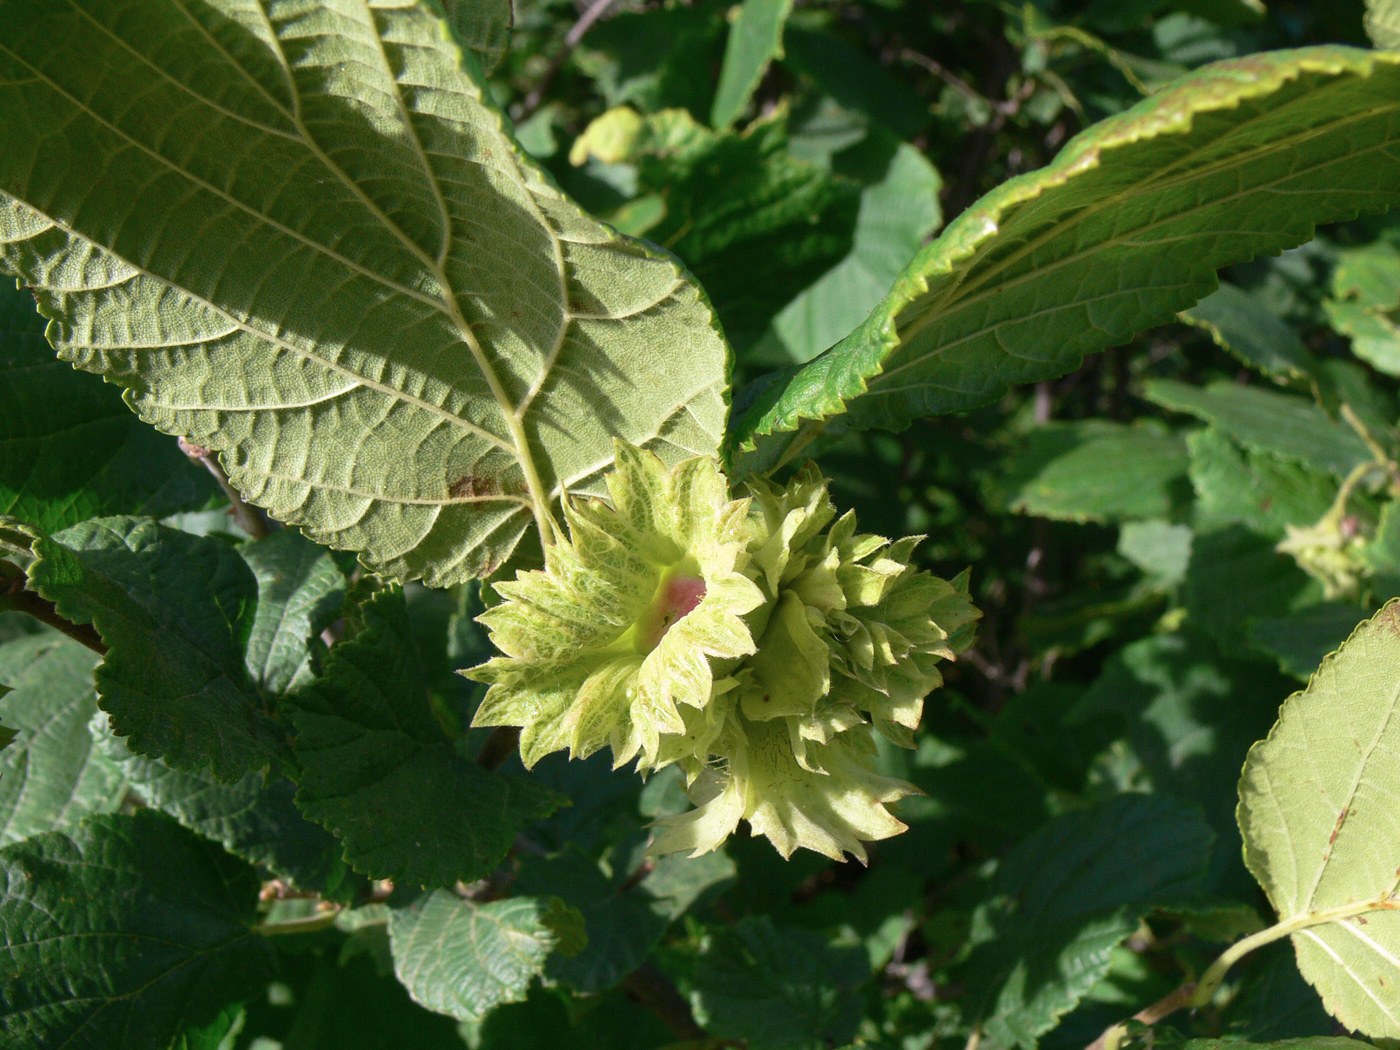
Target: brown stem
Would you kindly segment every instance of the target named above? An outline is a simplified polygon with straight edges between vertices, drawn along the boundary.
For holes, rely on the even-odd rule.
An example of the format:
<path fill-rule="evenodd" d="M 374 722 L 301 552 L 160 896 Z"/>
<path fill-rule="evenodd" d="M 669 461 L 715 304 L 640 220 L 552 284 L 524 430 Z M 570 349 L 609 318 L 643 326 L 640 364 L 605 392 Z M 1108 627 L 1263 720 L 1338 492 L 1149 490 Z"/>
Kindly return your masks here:
<path fill-rule="evenodd" d="M 617 895 L 626 894 L 637 886 L 649 876 L 655 868 L 654 862 L 648 859 L 639 864 L 636 870 L 627 877 L 617 888 Z"/>
<path fill-rule="evenodd" d="M 1188 1005 L 1196 987 L 1194 981 L 1181 986 L 1166 996 L 1135 1014 L 1132 1019 L 1148 1025 L 1156 1024 L 1178 1010 Z M 1093 1042 L 1085 1050 L 1107 1050 L 1111 1042 L 1116 1046 L 1126 1032 L 1125 1025 L 1120 1023 L 1109 1027 Z"/>
<path fill-rule="evenodd" d="M 696 1040 L 705 1038 L 706 1034 L 696 1022 L 689 1005 L 670 979 L 649 961 L 627 976 L 621 985 L 633 999 L 656 1015 L 679 1040 Z"/>
<path fill-rule="evenodd" d="M 55 605 L 38 594 L 26 588 L 26 576 L 20 568 L 8 562 L 0 562 L 0 611 L 11 610 L 24 613 L 54 628 L 104 657 L 109 650 L 92 624 L 77 624 L 60 615 Z"/>
<path fill-rule="evenodd" d="M 494 729 L 485 742 L 477 758 L 477 764 L 488 770 L 496 770 L 518 747 L 519 731 L 517 727 L 502 726 Z"/>
<path fill-rule="evenodd" d="M 238 491 L 233 487 L 214 453 L 181 437 L 177 441 L 182 452 L 193 461 L 202 464 L 211 474 L 229 501 L 232 515 L 236 524 L 254 540 L 265 538 L 270 532 L 267 520 L 259 510 L 245 502 Z"/>

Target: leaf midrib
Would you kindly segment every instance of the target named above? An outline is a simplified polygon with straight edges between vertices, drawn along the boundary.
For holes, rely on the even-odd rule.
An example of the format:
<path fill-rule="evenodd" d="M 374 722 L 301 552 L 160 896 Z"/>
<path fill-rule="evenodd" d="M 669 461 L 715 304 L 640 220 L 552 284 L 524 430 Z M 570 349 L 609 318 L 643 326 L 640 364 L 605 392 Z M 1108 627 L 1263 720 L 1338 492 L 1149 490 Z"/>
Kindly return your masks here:
<path fill-rule="evenodd" d="M 1311 929 L 1300 930 L 1296 936 L 1308 938 L 1327 954 L 1338 967 L 1390 1020 L 1400 1026 L 1400 1019 L 1377 998 L 1375 994 L 1363 980 L 1356 975 L 1336 951 Z M 1374 947 L 1378 947 L 1367 937 L 1363 935 L 1350 924 L 1343 921 L 1333 924 L 1355 933 Z M 1394 960 L 1388 953 L 1381 952 L 1383 957 Z"/>
<path fill-rule="evenodd" d="M 1386 715 L 1380 722 L 1373 738 L 1361 756 L 1351 785 L 1339 813 L 1339 823 L 1333 833 L 1333 839 L 1324 850 L 1322 861 L 1318 866 L 1311 889 L 1306 898 L 1305 909 L 1311 909 L 1314 904 L 1318 888 L 1327 871 L 1336 843 L 1345 829 L 1345 819 L 1351 815 L 1351 810 L 1371 757 L 1383 739 L 1400 705 L 1400 680 L 1393 687 Z M 1386 891 L 1376 899 L 1383 900 L 1390 898 L 1400 884 L 1400 868 Z M 1310 750 L 1309 762 L 1315 757 Z"/>

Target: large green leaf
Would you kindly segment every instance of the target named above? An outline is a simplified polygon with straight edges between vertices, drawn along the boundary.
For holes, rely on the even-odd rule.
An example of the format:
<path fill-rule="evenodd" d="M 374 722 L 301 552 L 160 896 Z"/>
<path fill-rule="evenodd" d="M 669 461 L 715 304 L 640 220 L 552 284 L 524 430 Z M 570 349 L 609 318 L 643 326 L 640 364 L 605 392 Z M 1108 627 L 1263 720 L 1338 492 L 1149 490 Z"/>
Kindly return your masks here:
<path fill-rule="evenodd" d="M 258 602 L 246 646 L 245 660 L 250 676 L 269 693 L 279 694 L 306 684 L 314 676 L 311 667 L 313 639 L 336 618 L 344 601 L 345 580 L 330 554 L 293 530 L 280 530 L 257 542 L 244 544 L 240 552 L 258 580 Z"/>
<path fill-rule="evenodd" d="M 1205 67 L 1076 137 L 1047 168 L 1010 180 L 963 213 L 911 263 L 886 300 L 857 331 L 822 356 L 758 390 L 734 429 L 738 447 L 845 411 L 851 426 L 901 428 L 918 416 L 962 410 L 992 400 L 1010 385 L 1058 375 L 1075 367 L 1083 356 L 1169 319 L 1216 288 L 1215 268 L 1306 241 L 1316 224 L 1386 207 L 1400 197 L 1400 159 L 1392 150 L 1400 131 L 1400 56 L 1335 47 L 1262 54 Z"/>
<path fill-rule="evenodd" d="M 1188 487 L 1186 478 L 1187 458 L 1185 444 L 1179 435 L 1151 426 L 1129 426 L 1100 419 L 1047 425 L 1030 431 L 1021 446 L 1009 454 L 1004 463 L 1005 476 L 999 483 L 1012 510 L 1058 519 L 1106 521 L 1163 517 L 1170 515 Z"/>
<path fill-rule="evenodd" d="M 921 152 L 880 127 L 872 127 L 861 144 L 843 151 L 841 173 L 858 176 L 865 184 L 848 255 L 787 303 L 778 313 L 750 357 L 772 365 L 808 361 L 852 331 L 880 301 L 905 265 L 941 223 L 939 192 L 943 183 L 937 171 Z"/>
<path fill-rule="evenodd" d="M 1400 329 L 1394 321 L 1394 311 L 1400 304 L 1400 249 L 1385 240 L 1339 252 L 1332 278 L 1332 297 L 1324 301 L 1323 307 L 1331 324 L 1337 331 L 1350 337 L 1354 353 L 1381 371 L 1391 375 L 1400 374 Z"/>
<path fill-rule="evenodd" d="M 1356 627 L 1373 610 L 1348 601 L 1329 601 L 1306 607 L 1288 615 L 1255 618 L 1249 627 L 1249 637 L 1255 647 L 1274 656 L 1284 671 L 1306 681 L 1325 657 L 1338 649 Z"/>
<path fill-rule="evenodd" d="M 594 860 L 572 845 L 555 857 L 530 859 L 523 867 L 515 886 L 520 893 L 557 896 L 583 916 L 588 944 L 572 956 L 557 955 L 548 960 L 547 976 L 586 994 L 602 991 L 616 984 L 641 965 L 672 923 L 702 895 L 735 876 L 735 863 L 719 851 L 696 858 L 673 854 L 655 860 L 653 870 L 637 881 L 625 865 L 617 865 L 610 880 Z"/>
<path fill-rule="evenodd" d="M 1192 414 L 1211 423 L 1251 451 L 1270 453 L 1343 478 L 1358 464 L 1374 458 L 1363 439 L 1345 424 L 1332 419 L 1309 398 L 1219 380 L 1202 388 L 1171 380 L 1152 380 L 1144 386 L 1144 396 L 1163 407 Z"/>
<path fill-rule="evenodd" d="M 37 313 L 32 296 L 0 279 L 0 383 L 6 391 L 4 412 L 0 412 L 0 511 L 51 532 L 99 515 L 121 513 L 164 515 L 198 506 L 215 494 L 214 482 L 207 472 L 192 465 L 173 440 L 144 425 L 121 400 L 119 390 L 56 359 L 44 336 L 45 320 Z"/>
<path fill-rule="evenodd" d="M 1177 1043 L 1169 1042 L 1165 1044 L 1173 1050 L 1244 1050 L 1254 1046 L 1261 1050 L 1370 1050 L 1371 1044 L 1343 1037 L 1320 1036 L 1305 1038 L 1287 1039 L 1262 1043 L 1248 1043 L 1235 1039 L 1193 1039 Z"/>
<path fill-rule="evenodd" d="M 303 812 L 342 840 L 346 860 L 363 875 L 434 887 L 482 877 L 503 857 L 521 823 L 549 814 L 563 799 L 525 780 L 497 775 L 468 760 L 448 742 L 434 718 L 400 589 L 381 592 L 354 610 L 364 627 L 329 653 L 323 673 L 312 685 L 286 700 L 296 731 L 294 750 L 302 769 L 296 801 Z"/>
<path fill-rule="evenodd" d="M 95 748 L 88 726 L 98 707 L 91 674 L 97 658 L 93 652 L 53 631 L 0 644 L 0 691 L 0 721 L 17 730 L 17 739 L 0 753 L 0 845 L 76 822 L 88 813 L 112 811 L 121 803 L 125 785 L 122 770 Z"/>
<path fill-rule="evenodd" d="M 645 235 L 677 253 L 705 287 L 730 339 L 741 349 L 763 331 L 777 311 L 850 250 L 857 211 L 858 184 L 790 154 L 786 142 L 786 122 L 784 113 L 753 122 L 743 133 L 711 131 L 682 110 L 667 110 L 642 118 L 629 108 L 618 108 L 596 119 L 571 147 L 570 158 L 577 163 L 591 154 L 609 163 L 635 163 L 638 189 L 656 202 L 660 213 Z"/>
<path fill-rule="evenodd" d="M 1234 354 L 1247 364 L 1269 375 L 1299 377 L 1309 375 L 1316 367 L 1315 360 L 1298 335 L 1261 301 L 1233 284 L 1222 283 L 1218 289 L 1181 315 L 1183 321 L 1206 331 L 1217 344 Z"/>
<path fill-rule="evenodd" d="M 1187 440 L 1190 458 L 1190 477 L 1197 496 L 1196 525 L 1202 531 L 1228 524 L 1242 523 L 1262 535 L 1281 540 L 1288 525 L 1304 526 L 1313 524 L 1330 508 L 1338 487 L 1334 477 L 1273 453 L 1241 447 L 1221 429 L 1212 426 L 1190 435 Z"/>
<path fill-rule="evenodd" d="M 484 72 L 488 74 L 494 70 L 507 50 L 514 17 L 513 0 L 443 0 L 442 5 L 448 16 L 449 24 L 458 42 L 474 52 Z"/>
<path fill-rule="evenodd" d="M 1034 1047 L 1038 1036 L 1052 1028 L 1109 969 L 1111 950 L 1129 937 L 1153 906 L 1170 904 L 1198 892 L 1214 838 L 1195 809 L 1158 796 L 1123 795 L 1098 808 L 1072 812 L 1055 819 L 1017 846 L 997 870 L 993 898 L 979 917 L 991 935 L 969 957 L 966 973 L 969 986 L 978 992 L 974 1007 L 982 1012 L 984 1044 L 994 1047 Z"/>
<path fill-rule="evenodd" d="M 1214 636 L 1226 651 L 1235 651 L 1246 646 L 1250 621 L 1257 617 L 1274 617 L 1290 613 L 1322 600 L 1324 591 L 1318 581 L 1305 573 L 1294 560 L 1276 550 L 1273 542 L 1237 524 L 1220 529 L 1195 535 L 1181 599 L 1191 624 Z"/>
<path fill-rule="evenodd" d="M 743 0 L 732 19 L 709 122 L 714 128 L 723 129 L 733 124 L 742 114 L 771 60 L 782 55 L 782 36 L 784 24 L 793 7 L 793 0 Z"/>
<path fill-rule="evenodd" d="M 225 846 L 232 853 L 266 869 L 298 890 L 317 893 L 328 899 L 346 901 L 365 885 L 365 880 L 351 872 L 342 859 L 340 845 L 325 828 L 306 819 L 294 803 L 295 786 L 289 779 L 252 771 L 234 783 L 221 783 L 205 772 L 174 769 L 160 761 L 131 753 L 117 739 L 102 742 L 119 770 L 129 778 L 131 788 L 146 805 L 164 811 L 190 829 Z"/>
<path fill-rule="evenodd" d="M 509 556 L 533 519 L 548 533 L 551 502 L 562 492 L 597 492 L 617 435 L 672 459 L 713 452 L 724 424 L 725 349 L 703 296 L 669 256 L 619 236 L 582 214 L 520 151 L 482 91 L 480 74 L 427 4 L 355 0 L 268 9 L 229 0 L 208 3 L 9 0 L 0 6 L 0 195 L 0 264 L 35 288 L 61 358 L 120 381 L 146 421 L 219 451 L 231 480 L 248 498 L 332 546 L 356 549 L 379 571 L 445 584 L 491 570 Z"/>
<path fill-rule="evenodd" d="M 254 623 L 258 582 L 235 550 L 221 540 L 195 536 L 139 519 L 109 518 L 81 524 L 34 544 L 40 559 L 29 568 L 31 586 L 74 623 L 92 623 L 110 650 L 95 674 L 102 708 L 110 715 L 113 728 L 136 751 L 191 769 L 208 768 L 219 780 L 230 781 L 268 763 L 282 736 L 272 721 L 267 700 L 247 671 L 243 646 Z"/>
<path fill-rule="evenodd" d="M 1131 642 L 1108 659 L 1101 674 L 1066 720 L 1070 732 L 1080 738 L 1099 732 L 1102 752 L 1095 764 L 1095 774 L 1123 788 L 1147 791 L 1197 805 L 1220 842 L 1212 855 L 1210 891 L 1242 898 L 1251 893 L 1251 879 L 1243 865 L 1234 811 L 1237 774 L 1251 745 L 1268 729 L 1277 714 L 1277 698 L 1292 684 L 1262 661 L 1223 656 L 1207 638 L 1190 630 L 1150 635 Z"/>
<path fill-rule="evenodd" d="M 1301 973 L 1317 988 L 1327 1009 L 1347 1028 L 1373 1037 L 1400 1039 L 1400 804 L 1400 602 L 1392 602 L 1373 618 L 1361 624 L 1337 653 L 1325 659 L 1306 689 L 1288 698 L 1269 737 L 1252 748 L 1241 779 L 1238 818 L 1245 842 L 1246 863 L 1263 886 L 1294 944 Z"/>
<path fill-rule="evenodd" d="M 68 833 L 51 832 L 0 849 L 0 939 L 0 1043 L 7 1047 L 82 1047 L 86 1050 L 142 1050 L 169 1045 L 183 1028 L 212 1021 L 222 1005 L 249 993 L 269 970 L 270 953 L 255 930 L 258 884 L 254 869 L 158 813 L 140 812 L 132 816 L 94 816 Z"/>
<path fill-rule="evenodd" d="M 396 974 L 415 1000 L 432 1010 L 464 1020 L 478 1020 L 499 1004 L 522 1001 L 531 982 L 540 972 L 559 938 L 548 920 L 549 902 L 523 896 L 481 904 L 463 899 L 451 891 L 441 890 L 431 893 L 410 908 L 395 910 L 388 924 Z"/>
<path fill-rule="evenodd" d="M 328 944 L 326 950 L 315 952 L 295 949 L 279 953 L 279 978 L 266 995 L 259 995 L 247 1003 L 247 1022 L 237 1046 L 247 1050 L 445 1050 L 465 1050 L 454 1021 L 419 1007 L 389 971 L 387 936 L 381 926 L 375 930 L 377 947 L 367 952 L 353 941 Z"/>

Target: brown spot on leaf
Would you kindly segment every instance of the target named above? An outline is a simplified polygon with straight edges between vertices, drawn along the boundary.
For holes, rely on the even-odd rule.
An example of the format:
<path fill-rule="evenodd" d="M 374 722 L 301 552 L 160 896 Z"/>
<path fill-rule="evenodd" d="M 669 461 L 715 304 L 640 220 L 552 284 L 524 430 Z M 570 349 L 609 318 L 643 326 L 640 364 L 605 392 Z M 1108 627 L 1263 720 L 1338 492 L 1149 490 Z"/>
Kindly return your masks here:
<path fill-rule="evenodd" d="M 448 486 L 449 494 L 454 498 L 460 499 L 469 498 L 477 499 L 500 495 L 500 489 L 497 479 L 467 474 L 460 477 Z"/>
<path fill-rule="evenodd" d="M 1344 807 L 1338 817 L 1333 830 L 1329 838 L 1329 850 L 1335 843 L 1342 826 L 1349 812 L 1349 808 Z"/>

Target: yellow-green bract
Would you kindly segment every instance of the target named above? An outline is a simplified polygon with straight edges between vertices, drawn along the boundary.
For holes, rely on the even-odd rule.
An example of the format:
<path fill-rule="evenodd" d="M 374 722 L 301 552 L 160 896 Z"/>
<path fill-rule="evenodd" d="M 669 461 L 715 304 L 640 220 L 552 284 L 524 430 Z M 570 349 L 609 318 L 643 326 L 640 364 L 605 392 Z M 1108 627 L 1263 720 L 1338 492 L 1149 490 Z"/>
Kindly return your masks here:
<path fill-rule="evenodd" d="M 719 846 L 744 818 L 786 857 L 801 845 L 839 860 L 846 852 L 864 860 L 862 841 L 888 838 L 905 828 L 884 806 L 918 789 L 872 771 L 873 727 L 897 744 L 910 745 L 928 692 L 942 683 L 937 664 L 969 646 L 977 613 L 967 596 L 965 579 L 949 582 L 909 566 L 917 536 L 894 542 L 858 532 L 853 512 L 838 517 L 821 474 L 809 466 L 786 487 L 750 482 L 749 497 L 733 501 L 716 460 L 700 457 L 668 469 L 655 455 L 618 443 L 617 469 L 607 480 L 611 504 L 596 499 L 565 504 L 569 536 L 548 548 L 545 567 L 496 586 L 504 601 L 481 617 L 502 655 L 463 673 L 490 686 L 473 724 L 521 727 L 521 755 L 527 766 L 554 750 L 582 758 L 609 745 L 617 766 L 635 759 L 641 773 L 677 763 L 699 808 L 665 820 L 651 850 L 706 852 Z"/>

